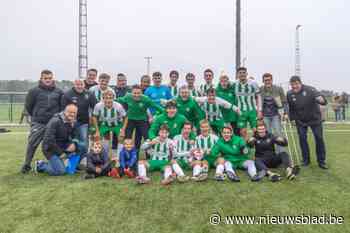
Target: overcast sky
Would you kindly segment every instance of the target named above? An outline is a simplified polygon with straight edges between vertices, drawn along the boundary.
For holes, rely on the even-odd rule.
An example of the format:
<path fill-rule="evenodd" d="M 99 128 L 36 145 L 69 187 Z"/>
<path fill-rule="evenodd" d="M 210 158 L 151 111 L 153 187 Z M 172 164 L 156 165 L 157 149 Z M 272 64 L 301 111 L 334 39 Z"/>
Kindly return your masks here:
<path fill-rule="evenodd" d="M 149 0 L 145 1 L 135 0 L 88 0 L 88 8 L 89 66 L 111 74 L 115 77 L 118 72 L 126 73 L 130 84 L 137 82 L 140 76 L 146 72 L 145 56 L 153 56 L 151 71 L 159 70 L 166 75 L 172 69 L 179 70 L 183 79 L 186 72 L 195 72 L 199 83 L 202 79 L 202 73 L 205 68 L 212 68 L 218 76 L 222 70 L 226 71 L 232 79 L 235 64 L 234 35 L 234 0 L 215 0 Z M 350 22 L 349 18 L 350 2 L 345 0 L 243 0 L 242 18 L 243 36 L 242 56 L 247 58 L 246 64 L 250 74 L 260 80 L 263 72 L 270 72 L 274 75 L 276 82 L 287 82 L 294 69 L 294 33 L 296 24 L 304 25 L 301 31 L 302 65 L 302 77 L 304 82 L 322 89 L 333 89 L 337 91 L 350 91 Z M 37 79 L 41 70 L 45 68 L 52 69 L 57 79 L 75 79 L 78 75 L 78 0 L 3 0 L 0 10 L 0 43 L 1 79 Z"/>

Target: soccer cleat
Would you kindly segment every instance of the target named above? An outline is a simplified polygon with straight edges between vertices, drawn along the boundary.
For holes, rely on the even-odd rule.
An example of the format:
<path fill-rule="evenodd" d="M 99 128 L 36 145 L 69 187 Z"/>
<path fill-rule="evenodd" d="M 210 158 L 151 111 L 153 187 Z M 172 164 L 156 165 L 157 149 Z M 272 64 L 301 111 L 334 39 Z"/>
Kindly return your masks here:
<path fill-rule="evenodd" d="M 177 180 L 181 183 L 183 183 L 189 181 L 190 178 L 188 176 L 184 175 L 182 176 L 177 176 Z"/>
<path fill-rule="evenodd" d="M 279 174 L 275 173 L 271 173 L 269 176 L 270 181 L 272 182 L 276 182 L 281 180 L 282 178 Z"/>
<path fill-rule="evenodd" d="M 173 176 L 169 176 L 168 178 L 165 178 L 161 180 L 161 184 L 163 185 L 167 185 L 171 184 L 174 180 Z"/>
<path fill-rule="evenodd" d="M 217 181 L 224 181 L 226 177 L 224 174 L 215 174 L 214 180 L 215 179 Z"/>
<path fill-rule="evenodd" d="M 299 166 L 294 166 L 296 167 L 288 167 L 286 170 L 286 175 L 289 180 L 291 180 L 295 179 L 298 174 L 299 174 L 300 170 Z"/>
<path fill-rule="evenodd" d="M 229 180 L 231 180 L 233 182 L 240 182 L 240 178 L 235 174 L 231 171 L 227 171 L 226 173 Z"/>
<path fill-rule="evenodd" d="M 84 174 L 83 177 L 85 179 L 93 179 L 97 177 L 93 174 Z"/>
<path fill-rule="evenodd" d="M 124 171 L 125 175 L 129 178 L 134 178 L 135 176 L 135 175 L 132 170 L 128 169 L 124 169 Z"/>
<path fill-rule="evenodd" d="M 30 165 L 23 165 L 21 168 L 20 172 L 23 174 L 25 174 L 29 173 L 30 170 L 31 172 L 31 168 L 32 169 Z"/>
<path fill-rule="evenodd" d="M 146 184 L 150 183 L 150 178 L 146 177 L 138 176 L 135 178 L 137 183 L 140 184 Z"/>
<path fill-rule="evenodd" d="M 320 168 L 326 170 L 330 168 L 324 163 L 323 163 L 319 164 L 319 166 Z"/>
<path fill-rule="evenodd" d="M 252 183 L 253 182 L 257 182 L 261 180 L 262 178 L 257 174 L 255 175 L 252 177 L 251 178 Z"/>
<path fill-rule="evenodd" d="M 116 179 L 120 178 L 119 172 L 117 168 L 112 168 L 111 171 L 108 172 L 108 176 Z"/>

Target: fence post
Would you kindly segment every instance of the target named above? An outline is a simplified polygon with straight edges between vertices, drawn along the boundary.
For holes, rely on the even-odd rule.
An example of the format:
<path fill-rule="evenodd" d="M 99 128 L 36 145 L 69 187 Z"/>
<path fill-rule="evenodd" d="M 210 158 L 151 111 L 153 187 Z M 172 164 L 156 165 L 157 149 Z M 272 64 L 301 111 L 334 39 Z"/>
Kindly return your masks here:
<path fill-rule="evenodd" d="M 13 94 L 10 94 L 10 114 L 9 112 L 10 118 L 10 122 L 13 123 Z"/>

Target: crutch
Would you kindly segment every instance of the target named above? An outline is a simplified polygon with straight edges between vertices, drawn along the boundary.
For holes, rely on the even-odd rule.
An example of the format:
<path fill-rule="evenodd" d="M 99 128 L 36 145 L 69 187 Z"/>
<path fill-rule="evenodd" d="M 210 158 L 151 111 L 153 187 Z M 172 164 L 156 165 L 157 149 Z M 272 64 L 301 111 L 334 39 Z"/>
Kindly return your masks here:
<path fill-rule="evenodd" d="M 284 122 L 283 126 L 283 130 L 286 137 L 288 141 L 288 150 L 290 154 L 293 165 L 294 166 L 300 166 L 299 152 L 298 148 L 294 134 L 293 129 L 293 127 L 289 119 L 288 119 Z M 288 136 L 290 133 L 290 137 Z M 289 130 L 289 134 L 288 132 Z"/>

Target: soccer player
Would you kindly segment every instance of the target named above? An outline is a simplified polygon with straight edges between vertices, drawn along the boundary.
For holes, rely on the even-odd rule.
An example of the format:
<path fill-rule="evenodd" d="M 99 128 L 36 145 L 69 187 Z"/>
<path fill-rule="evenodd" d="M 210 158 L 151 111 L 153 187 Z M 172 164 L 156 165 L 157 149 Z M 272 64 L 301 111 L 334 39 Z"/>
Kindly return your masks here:
<path fill-rule="evenodd" d="M 261 178 L 257 174 L 256 167 L 254 161 L 249 159 L 248 156 L 249 151 L 247 146 L 243 138 L 239 136 L 233 135 L 233 131 L 231 127 L 225 126 L 222 130 L 222 136 L 213 147 L 210 154 L 207 158 L 209 165 L 212 167 L 216 160 L 216 172 L 215 176 L 216 180 L 221 181 L 225 179 L 224 172 L 226 172 L 227 176 L 231 181 L 235 182 L 239 182 L 240 178 L 236 174 L 233 168 L 237 168 L 246 169 L 252 181 L 259 181 Z M 218 156 L 221 155 L 221 157 Z"/>
<path fill-rule="evenodd" d="M 98 72 L 97 69 L 92 68 L 87 71 L 87 76 L 85 80 L 84 81 L 85 90 L 89 90 L 92 86 L 98 85 L 98 83 L 96 81 Z"/>
<path fill-rule="evenodd" d="M 110 87 L 108 86 L 111 78 L 108 74 L 104 73 L 103 73 L 99 75 L 98 85 L 92 86 L 89 90 L 89 92 L 93 94 L 98 102 L 102 100 L 102 94 L 106 91 L 108 90 L 112 92 L 114 95 L 115 97 L 115 93 L 114 90 Z"/>
<path fill-rule="evenodd" d="M 186 122 L 183 127 L 182 130 L 181 134 L 175 136 L 173 140 L 175 145 L 175 150 L 172 163 L 173 169 L 181 180 L 181 178 L 186 179 L 182 181 L 184 181 L 189 179 L 188 177 L 183 174 L 185 173 L 181 173 L 181 170 L 177 168 L 178 164 L 182 169 L 187 170 L 189 170 L 191 167 L 189 160 L 192 151 L 195 145 L 195 140 L 191 139 L 192 125 L 190 122 Z"/>
<path fill-rule="evenodd" d="M 170 82 L 168 86 L 170 89 L 172 97 L 174 98 L 178 96 L 179 92 L 177 84 L 177 82 L 179 78 L 179 72 L 175 70 L 171 71 L 169 75 L 170 78 Z"/>
<path fill-rule="evenodd" d="M 160 184 L 166 185 L 172 183 L 174 180 L 172 173 L 173 173 L 172 167 L 170 162 L 171 162 L 173 155 L 175 146 L 173 142 L 169 137 L 169 131 L 168 127 L 164 123 L 159 130 L 158 137 L 154 138 L 151 140 L 147 140 L 140 148 L 150 154 L 151 158 L 150 160 L 140 160 L 138 163 L 138 175 L 135 180 L 140 184 L 145 184 L 150 182 L 150 178 L 147 175 L 147 169 L 149 172 L 156 171 L 161 171 L 163 174 L 163 178 Z"/>
<path fill-rule="evenodd" d="M 116 98 L 125 96 L 127 93 L 131 92 L 131 88 L 127 85 L 127 79 L 126 75 L 122 73 L 118 73 L 117 76 L 116 87 L 115 85 L 114 89 L 116 96 Z"/>
<path fill-rule="evenodd" d="M 156 116 L 152 124 L 151 125 L 148 135 L 150 139 L 154 139 L 158 134 L 159 128 L 160 130 L 161 125 L 165 124 L 168 126 L 169 130 L 169 138 L 173 139 L 172 138 L 177 135 L 180 134 L 184 124 L 187 120 L 186 117 L 181 114 L 180 115 L 177 111 L 177 107 L 176 102 L 173 100 L 166 103 L 166 113 L 161 114 Z"/>
<path fill-rule="evenodd" d="M 252 82 L 248 81 L 248 75 L 247 68 L 243 67 L 237 68 L 237 76 L 238 80 L 233 85 L 233 91 L 235 95 L 239 109 L 242 111 L 238 119 L 237 125 L 240 130 L 241 136 L 248 140 L 247 126 L 248 122 L 250 126 L 255 133 L 256 129 L 257 123 L 257 118 L 262 119 L 262 103 L 260 94 L 259 90 L 256 85 Z"/>
<path fill-rule="evenodd" d="M 192 157 L 193 175 L 192 179 L 196 181 L 200 181 L 207 178 L 208 166 L 208 162 L 203 159 L 209 156 L 211 152 L 211 148 L 215 145 L 218 140 L 218 136 L 214 134 L 210 133 L 210 126 L 208 121 L 203 119 L 200 123 L 200 135 L 197 136 L 195 142 L 195 149 L 200 151 L 194 151 Z"/>
<path fill-rule="evenodd" d="M 255 163 L 258 170 L 262 170 L 263 176 L 267 175 L 271 181 L 275 182 L 281 179 L 280 175 L 269 170 L 271 168 L 275 168 L 281 165 L 286 169 L 286 177 L 290 180 L 295 178 L 299 171 L 298 167 L 293 167 L 289 154 L 285 152 L 276 153 L 275 149 L 275 145 L 278 145 L 284 147 L 288 144 L 286 138 L 279 136 L 275 136 L 267 131 L 266 126 L 262 123 L 257 126 L 257 131 L 254 136 L 248 140 L 248 145 L 255 148 Z"/>
<path fill-rule="evenodd" d="M 118 102 L 127 106 L 127 119 L 125 120 L 126 124 L 125 129 L 126 127 L 125 138 L 132 138 L 134 130 L 136 130 L 136 134 L 135 139 L 135 145 L 138 151 L 140 149 L 142 137 L 145 141 L 148 137 L 148 132 L 149 128 L 148 115 L 147 110 L 152 107 L 158 111 L 162 113 L 163 109 L 153 102 L 148 96 L 142 95 L 142 91 L 141 86 L 135 84 L 132 88 L 132 94 L 126 94 L 126 96 L 118 98 L 117 99 Z"/>
<path fill-rule="evenodd" d="M 216 134 L 220 134 L 221 130 L 224 126 L 224 122 L 222 112 L 222 108 L 234 111 L 238 113 L 238 115 L 240 111 L 238 107 L 234 105 L 219 97 L 216 97 L 216 93 L 215 89 L 211 88 L 210 88 L 207 93 L 208 97 L 196 97 L 195 99 L 199 104 L 202 109 L 205 113 L 206 114 L 206 118 L 209 122 L 211 127 Z"/>
<path fill-rule="evenodd" d="M 214 88 L 213 80 L 214 78 L 214 72 L 210 69 L 206 69 L 204 72 L 204 76 L 205 84 L 201 84 L 199 88 L 200 97 L 201 96 L 205 96 L 207 95 L 207 91 L 211 88 Z"/>
<path fill-rule="evenodd" d="M 187 73 L 185 77 L 188 89 L 189 89 L 190 93 L 191 96 L 194 97 L 200 96 L 200 92 L 197 89 L 194 84 L 195 82 L 195 75 L 192 73 Z"/>
<path fill-rule="evenodd" d="M 141 77 L 140 84 L 142 91 L 143 95 L 144 93 L 149 86 L 150 86 L 151 80 L 150 76 L 146 75 L 144 75 Z"/>
<path fill-rule="evenodd" d="M 224 74 L 220 76 L 220 78 L 219 83 L 216 89 L 216 93 L 217 97 L 219 97 L 227 101 L 232 104 L 236 104 L 236 101 L 235 96 L 232 89 L 232 85 L 229 81 L 229 77 Z M 239 131 L 237 130 L 238 128 L 236 127 L 237 125 L 238 114 L 230 109 L 221 108 L 223 119 L 225 123 L 226 124 L 231 125 L 236 135 L 239 135 Z"/>
<path fill-rule="evenodd" d="M 181 86 L 179 90 L 180 95 L 176 98 L 177 108 L 179 113 L 183 115 L 187 118 L 189 122 L 191 122 L 195 129 L 199 129 L 199 122 L 203 119 L 205 118 L 205 114 L 198 104 L 190 95 L 189 88 L 188 90 L 187 86 Z"/>
<path fill-rule="evenodd" d="M 114 91 L 110 90 L 106 90 L 102 95 L 102 101 L 95 105 L 92 116 L 92 124 L 95 129 L 95 141 L 98 141 L 102 136 L 104 139 L 104 148 L 108 154 L 109 148 L 109 141 L 111 138 L 111 133 L 114 133 L 119 136 L 124 136 L 125 132 L 125 127 L 123 127 L 123 121 L 126 115 L 126 113 L 122 105 L 114 101 L 115 98 Z"/>
<path fill-rule="evenodd" d="M 161 106 L 161 100 L 168 100 L 172 99 L 172 96 L 169 87 L 165 85 L 162 85 L 162 74 L 159 72 L 154 72 L 152 76 L 153 86 L 148 87 L 145 92 L 144 94 L 153 100 L 157 105 Z M 152 115 L 154 115 L 156 109 L 150 108 Z"/>

